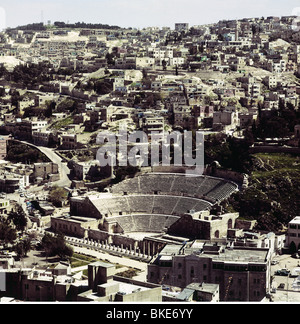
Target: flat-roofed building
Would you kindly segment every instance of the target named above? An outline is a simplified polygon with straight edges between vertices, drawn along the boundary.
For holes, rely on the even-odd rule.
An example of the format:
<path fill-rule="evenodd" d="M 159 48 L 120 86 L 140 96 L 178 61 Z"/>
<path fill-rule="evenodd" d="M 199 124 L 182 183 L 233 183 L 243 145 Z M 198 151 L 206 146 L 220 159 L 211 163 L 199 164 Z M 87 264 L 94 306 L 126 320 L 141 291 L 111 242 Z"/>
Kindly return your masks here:
<path fill-rule="evenodd" d="M 287 239 L 286 242 L 287 246 L 290 250 L 291 253 L 293 253 L 299 250 L 300 248 L 300 216 L 297 216 L 291 220 L 288 225 Z"/>
<path fill-rule="evenodd" d="M 89 229 L 97 229 L 99 224 L 98 220 L 94 218 L 90 218 L 86 217 L 62 215 L 63 216 L 56 217 L 52 217 L 51 220 L 51 229 L 55 231 L 56 232 L 62 232 L 62 233 L 78 237 L 85 237 L 85 232 Z"/>
<path fill-rule="evenodd" d="M 228 248 L 216 243 L 201 243 L 196 241 L 190 244 L 180 246 L 176 245 L 169 247 L 163 249 L 160 253 L 148 266 L 148 282 L 157 283 L 184 288 L 191 283 L 209 283 L 218 284 L 220 288 L 220 301 L 259 301 L 263 300 L 270 287 L 270 256 L 269 249 L 264 249 L 241 247 L 232 247 Z"/>
<path fill-rule="evenodd" d="M 190 302 L 194 301 L 203 302 L 219 302 L 219 285 L 217 284 L 206 283 L 202 282 L 204 283 L 192 283 L 190 284 L 180 292 L 178 296 L 176 296 L 176 300 L 178 300 L 184 302 Z"/>
<path fill-rule="evenodd" d="M 139 281 L 115 275 L 117 271 L 115 265 L 107 262 L 98 261 L 88 265 L 88 276 L 89 290 L 86 291 L 78 295 L 77 299 L 78 301 L 109 302 L 162 302 L 162 287 L 159 285 Z"/>

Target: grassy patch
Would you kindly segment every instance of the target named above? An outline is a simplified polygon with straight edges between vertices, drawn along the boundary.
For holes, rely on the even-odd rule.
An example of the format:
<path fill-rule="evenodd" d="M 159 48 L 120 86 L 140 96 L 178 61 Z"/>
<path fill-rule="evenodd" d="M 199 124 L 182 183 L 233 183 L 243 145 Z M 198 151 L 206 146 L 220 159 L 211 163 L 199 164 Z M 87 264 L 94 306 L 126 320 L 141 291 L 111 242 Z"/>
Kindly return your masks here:
<path fill-rule="evenodd" d="M 131 278 L 130 279 L 137 275 L 138 271 L 139 272 L 138 270 L 133 268 L 129 268 L 128 270 L 118 273 L 115 275 L 127 278 Z"/>
<path fill-rule="evenodd" d="M 57 130 L 61 129 L 61 128 L 71 124 L 73 123 L 73 117 L 71 116 L 68 117 L 63 119 L 55 122 L 51 125 L 51 129 L 55 129 Z"/>
<path fill-rule="evenodd" d="M 231 196 L 229 202 L 225 208 L 229 211 L 234 210 L 239 212 L 241 218 L 252 220 L 258 221 L 257 229 L 277 232 L 285 228 L 291 219 L 300 214 L 300 202 L 299 198 L 300 184 L 300 157 L 288 154 L 263 154 L 261 153 L 253 155 L 253 170 L 250 175 L 249 180 L 249 187 Z"/>
<path fill-rule="evenodd" d="M 74 253 L 72 257 L 70 259 L 71 263 L 71 267 L 74 268 L 87 265 L 90 263 L 94 262 L 98 260 L 97 258 L 84 255 L 78 254 L 79 253 Z"/>
<path fill-rule="evenodd" d="M 300 160 L 299 156 L 295 156 L 287 154 L 274 153 L 272 154 L 260 153 L 253 156 L 256 161 L 256 167 L 254 171 L 253 171 L 251 175 L 253 179 L 267 178 L 280 175 L 281 176 L 288 174 L 295 175 L 293 176 L 299 177 L 300 173 Z"/>

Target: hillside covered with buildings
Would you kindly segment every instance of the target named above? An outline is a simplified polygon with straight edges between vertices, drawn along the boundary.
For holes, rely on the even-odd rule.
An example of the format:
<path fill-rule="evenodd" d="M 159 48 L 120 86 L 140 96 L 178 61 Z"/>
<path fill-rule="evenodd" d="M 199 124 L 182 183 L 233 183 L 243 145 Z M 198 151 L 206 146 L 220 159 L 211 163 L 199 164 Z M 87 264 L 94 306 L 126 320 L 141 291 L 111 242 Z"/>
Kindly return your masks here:
<path fill-rule="evenodd" d="M 8 29 L 0 33 L 0 221 L 0 239 L 2 243 L 3 261 L 10 283 L 2 298 L 36 301 L 151 301 L 155 302 L 182 301 L 249 301 L 256 302 L 276 300 L 277 281 L 274 261 L 286 256 L 297 258 L 300 245 L 297 223 L 300 210 L 298 195 L 300 187 L 300 30 L 295 16 L 272 17 L 220 21 L 207 25 L 191 26 L 187 23 L 176 23 L 174 27 L 124 28 L 99 24 L 77 23 L 34 24 Z M 102 166 L 97 158 L 99 133 L 105 132 L 116 135 L 124 126 L 129 134 L 142 130 L 150 146 L 153 132 L 166 134 L 202 133 L 204 137 L 204 174 L 189 178 L 184 172 L 189 168 L 185 165 L 176 168 L 174 159 L 169 167 L 162 165 L 125 165 Z M 87 249 L 141 262 L 143 275 L 130 280 L 119 274 L 114 264 L 93 259 L 86 267 L 86 273 L 75 274 L 70 264 L 72 251 L 61 247 L 62 241 L 74 251 L 88 254 Z M 45 252 L 52 241 L 46 235 L 59 236 L 54 256 L 59 255 L 64 261 L 42 271 L 36 264 L 24 272 L 13 255 L 18 251 L 18 257 L 28 258 L 18 241 L 26 233 Z M 288 278 L 297 301 L 299 277 Z M 37 281 L 48 293 L 34 292 Z M 24 225 L 15 215 L 23 209 Z M 176 145 L 170 145 L 171 152 L 175 153 Z M 134 145 L 128 140 L 128 150 Z M 32 243 L 26 251 L 34 250 Z"/>

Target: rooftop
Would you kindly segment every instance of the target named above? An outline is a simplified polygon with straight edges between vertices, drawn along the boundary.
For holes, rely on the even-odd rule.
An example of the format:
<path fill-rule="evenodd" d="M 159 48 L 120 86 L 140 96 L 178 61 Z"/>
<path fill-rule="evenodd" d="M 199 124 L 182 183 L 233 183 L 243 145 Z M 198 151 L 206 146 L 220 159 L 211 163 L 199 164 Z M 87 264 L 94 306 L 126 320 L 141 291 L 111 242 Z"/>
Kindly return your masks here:
<path fill-rule="evenodd" d="M 241 263 L 265 263 L 267 259 L 269 250 L 267 249 L 263 249 L 244 247 L 232 247 L 228 248 L 224 246 L 217 244 L 205 243 L 197 242 L 194 247 L 194 243 L 191 247 L 184 247 L 184 249 L 182 245 L 174 245 L 170 244 L 166 245 L 160 253 L 159 258 L 161 260 L 171 260 L 172 256 L 186 256 L 193 255 L 199 257 L 209 257 L 216 261 L 226 262 L 230 263 L 234 262 Z"/>
<path fill-rule="evenodd" d="M 300 224 L 300 216 L 296 216 L 295 218 L 290 221 L 290 223 L 295 224 Z"/>

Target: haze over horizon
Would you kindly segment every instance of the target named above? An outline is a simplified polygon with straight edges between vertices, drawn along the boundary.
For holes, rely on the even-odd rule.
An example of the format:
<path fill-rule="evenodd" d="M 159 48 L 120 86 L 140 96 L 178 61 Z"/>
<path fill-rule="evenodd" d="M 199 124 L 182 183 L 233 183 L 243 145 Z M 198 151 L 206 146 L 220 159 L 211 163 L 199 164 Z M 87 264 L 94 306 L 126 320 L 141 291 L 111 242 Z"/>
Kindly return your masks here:
<path fill-rule="evenodd" d="M 275 16 L 289 16 L 295 14 L 300 15 L 300 5 L 299 0 L 288 0 L 284 2 L 277 0 L 246 0 L 242 2 L 237 0 L 217 0 L 209 2 L 201 0 L 190 0 L 186 1 L 178 0 L 88 0 L 84 1 L 74 0 L 65 0 L 61 1 L 55 0 L 2 0 L 0 9 L 3 8 L 5 13 L 6 27 L 12 28 L 23 25 L 51 21 L 51 23 L 58 21 L 73 23 L 79 22 L 108 24 L 126 28 L 130 27 L 135 28 L 141 28 L 154 26 L 161 27 L 165 26 L 173 28 L 176 22 L 185 22 L 191 24 L 189 26 L 216 23 L 220 20 Z"/>

